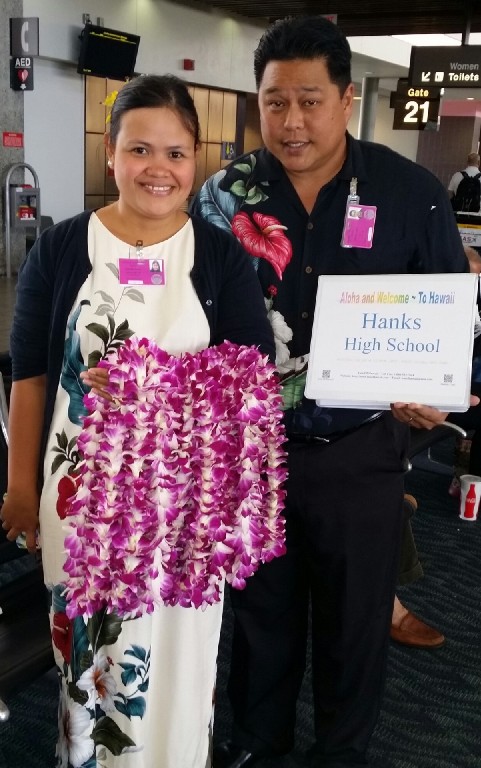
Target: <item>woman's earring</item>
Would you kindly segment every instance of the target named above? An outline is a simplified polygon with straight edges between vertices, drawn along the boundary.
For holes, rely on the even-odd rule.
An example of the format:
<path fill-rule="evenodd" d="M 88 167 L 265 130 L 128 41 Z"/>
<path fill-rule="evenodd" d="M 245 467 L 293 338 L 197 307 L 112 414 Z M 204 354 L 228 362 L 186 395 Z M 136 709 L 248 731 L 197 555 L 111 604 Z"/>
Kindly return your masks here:
<path fill-rule="evenodd" d="M 113 161 L 110 159 L 109 158 L 107 165 L 108 163 L 108 167 L 112 169 L 113 167 Z"/>

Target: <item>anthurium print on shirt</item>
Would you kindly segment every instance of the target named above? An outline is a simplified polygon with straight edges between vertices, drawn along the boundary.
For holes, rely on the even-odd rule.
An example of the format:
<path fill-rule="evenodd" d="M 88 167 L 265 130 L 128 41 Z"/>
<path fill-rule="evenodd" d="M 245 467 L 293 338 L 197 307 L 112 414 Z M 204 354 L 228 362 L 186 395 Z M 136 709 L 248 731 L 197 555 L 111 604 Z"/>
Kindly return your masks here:
<path fill-rule="evenodd" d="M 276 364 L 281 375 L 285 375 L 287 366 L 290 375 L 291 358 L 288 344 L 292 338 L 292 330 L 286 323 L 283 315 L 274 308 L 274 301 L 278 286 L 293 255 L 292 244 L 286 232 L 287 228 L 276 217 L 256 211 L 251 212 L 250 207 L 269 200 L 269 182 L 256 178 L 256 156 L 248 153 L 241 162 L 235 162 L 208 179 L 199 192 L 197 206 L 203 217 L 221 228 L 232 232 L 252 259 L 255 269 L 259 271 L 259 260 L 263 260 L 272 270 L 265 299 L 276 343 Z M 304 388 L 304 382 L 298 388 L 302 395 Z"/>
<path fill-rule="evenodd" d="M 253 256 L 263 258 L 270 263 L 280 281 L 284 271 L 292 257 L 292 246 L 290 241 L 284 233 L 285 227 L 274 217 L 256 212 L 252 213 L 252 220 L 246 212 L 238 212 L 232 220 L 232 230 L 246 251 Z"/>
<path fill-rule="evenodd" d="M 243 204 L 254 205 L 267 199 L 268 182 L 260 181 L 259 186 L 252 182 L 252 176 L 256 166 L 256 157 L 252 153 L 244 158 L 244 162 L 234 162 L 228 170 L 222 169 L 208 179 L 199 193 L 199 203 L 204 215 L 214 224 L 220 228 L 230 231 L 232 218 Z"/>
<path fill-rule="evenodd" d="M 81 459 L 76 468 L 80 486 L 69 502 L 66 519 L 71 529 L 66 538 L 67 616 L 90 615 L 101 609 L 130 617 L 152 612 L 157 603 L 203 608 L 220 600 L 223 578 L 239 589 L 260 564 L 284 553 L 283 484 L 286 477 L 281 397 L 275 369 L 255 347 L 244 347 L 227 342 L 191 355 L 171 356 L 150 340 L 133 338 L 99 364 L 109 370 L 109 389 L 113 403 L 91 393 L 84 398 L 88 414 L 77 444 Z"/>

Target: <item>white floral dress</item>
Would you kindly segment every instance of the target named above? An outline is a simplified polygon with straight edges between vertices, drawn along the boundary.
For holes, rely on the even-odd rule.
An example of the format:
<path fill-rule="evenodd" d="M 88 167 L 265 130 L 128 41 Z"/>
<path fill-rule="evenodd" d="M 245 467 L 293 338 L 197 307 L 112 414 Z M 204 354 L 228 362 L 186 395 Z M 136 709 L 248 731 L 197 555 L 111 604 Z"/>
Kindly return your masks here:
<path fill-rule="evenodd" d="M 167 241 L 142 249 L 141 258 L 158 262 L 164 268 L 165 284 L 122 284 L 119 280 L 119 259 L 138 258 L 134 249 L 112 236 L 94 213 L 89 224 L 88 249 L 93 268 L 73 305 L 67 327 L 63 366 L 45 459 L 45 482 L 40 503 L 40 528 L 45 580 L 52 596 L 51 616 L 54 651 L 60 679 L 58 768 L 205 768 L 210 765 L 213 693 L 222 610 L 221 602 L 202 610 L 177 606 L 156 608 L 152 614 L 128 620 L 103 612 L 69 621 L 63 594 L 66 526 L 62 523 L 68 498 L 76 490 L 76 442 L 84 409 L 82 401 L 84 390 L 78 375 L 132 335 L 149 337 L 171 354 L 199 351 L 208 345 L 210 334 L 207 320 L 189 277 L 193 265 L 194 237 L 191 221 Z"/>

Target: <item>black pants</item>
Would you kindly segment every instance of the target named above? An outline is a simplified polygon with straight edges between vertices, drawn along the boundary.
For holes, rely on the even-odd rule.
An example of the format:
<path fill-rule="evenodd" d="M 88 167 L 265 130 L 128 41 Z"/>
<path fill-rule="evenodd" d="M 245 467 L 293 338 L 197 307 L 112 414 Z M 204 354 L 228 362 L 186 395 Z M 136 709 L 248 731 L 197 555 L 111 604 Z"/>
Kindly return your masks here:
<path fill-rule="evenodd" d="M 412 530 L 411 519 L 414 513 L 414 509 L 409 503 L 404 502 L 404 515 L 401 538 L 400 558 L 399 567 L 398 578 L 397 582 L 399 586 L 410 584 L 423 576 L 423 569 L 419 557 Z"/>
<path fill-rule="evenodd" d="M 232 662 L 228 688 L 234 715 L 233 741 L 251 750 L 266 748 L 281 753 L 293 748 L 296 704 L 305 668 L 309 599 L 312 612 L 312 672 L 316 750 L 323 765 L 364 765 L 367 745 L 378 716 L 384 684 L 389 632 L 398 567 L 403 511 L 404 474 L 402 464 L 408 443 L 407 429 L 388 414 L 331 444 L 290 444 L 289 449 L 286 510 L 287 534 L 287 554 L 261 567 L 242 591 L 230 590 L 235 619 Z"/>

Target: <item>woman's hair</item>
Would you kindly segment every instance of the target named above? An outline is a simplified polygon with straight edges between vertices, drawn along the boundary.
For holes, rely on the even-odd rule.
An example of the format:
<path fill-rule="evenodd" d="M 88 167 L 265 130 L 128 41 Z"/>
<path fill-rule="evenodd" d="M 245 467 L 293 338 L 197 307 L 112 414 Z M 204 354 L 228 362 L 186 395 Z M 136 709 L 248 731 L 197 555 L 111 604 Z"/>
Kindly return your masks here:
<path fill-rule="evenodd" d="M 343 32 L 329 20 L 321 16 L 303 16 L 282 19 L 269 26 L 261 38 L 254 55 L 254 71 L 258 90 L 267 64 L 271 61 L 310 60 L 321 59 L 325 61 L 331 82 L 338 86 L 341 96 L 351 82 L 351 52 L 349 44 Z"/>
<path fill-rule="evenodd" d="M 200 129 L 198 115 L 192 98 L 185 83 L 174 75 L 168 74 L 164 75 L 141 75 L 128 82 L 119 92 L 112 107 L 110 118 L 110 141 L 114 146 L 120 129 L 122 116 L 127 112 L 134 109 L 164 107 L 171 109 L 177 113 L 184 126 L 192 136 L 196 147 L 200 145 Z"/>

